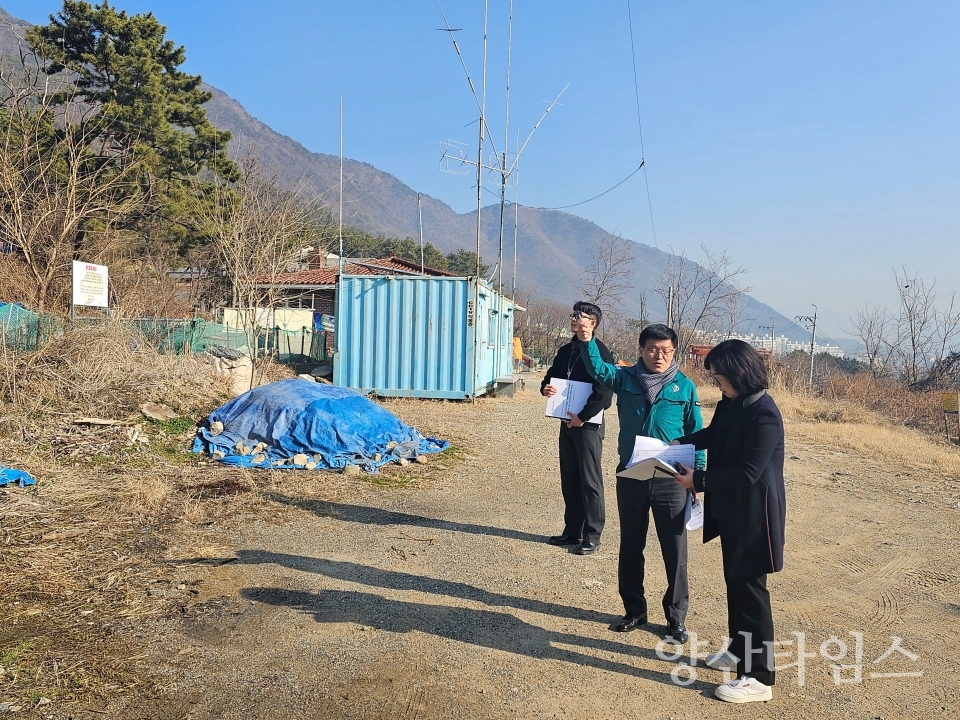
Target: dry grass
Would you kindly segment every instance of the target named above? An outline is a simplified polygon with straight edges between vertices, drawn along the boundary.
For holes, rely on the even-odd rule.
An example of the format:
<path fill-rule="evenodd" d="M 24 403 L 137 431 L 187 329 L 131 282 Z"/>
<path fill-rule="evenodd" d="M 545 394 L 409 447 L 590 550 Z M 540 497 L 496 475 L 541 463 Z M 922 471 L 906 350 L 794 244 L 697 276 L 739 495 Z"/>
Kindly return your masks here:
<path fill-rule="evenodd" d="M 897 424 L 880 414 L 847 402 L 799 395 L 780 390 L 771 392 L 784 416 L 788 434 L 797 439 L 838 450 L 846 451 L 881 464 L 925 470 L 938 477 L 960 478 L 960 448 L 923 431 Z"/>
<path fill-rule="evenodd" d="M 189 414 L 227 397 L 227 386 L 224 378 L 211 373 L 209 366 L 191 357 L 159 354 L 139 331 L 121 323 L 111 323 L 104 325 L 77 326 L 35 353 L 14 355 L 7 352 L 2 356 L 3 367 L 0 371 L 0 400 L 32 412 L 80 412 L 88 414 L 105 414 L 118 420 L 139 413 L 139 404 L 148 401 L 166 403 L 182 414 Z"/>
<path fill-rule="evenodd" d="M 174 580 L 162 563 L 168 534 L 174 529 L 188 533 L 212 517 L 236 510 L 236 505 L 204 487 L 215 481 L 231 489 L 232 497 L 257 497 L 249 483 L 235 483 L 228 468 L 201 469 L 196 458 L 186 452 L 193 432 L 149 422 L 138 412 L 141 402 L 164 402 L 196 421 L 227 398 L 225 382 L 192 358 L 157 355 L 135 331 L 113 325 L 77 328 L 35 354 L 16 354 L 0 350 L 0 465 L 25 469 L 37 479 L 37 485 L 24 490 L 11 485 L 0 490 L 0 584 L 4 589 L 0 605 L 0 664 L 6 671 L 5 693 L 33 700 L 40 696 L 62 699 L 108 693 L 140 682 L 129 644 L 130 622 L 141 615 L 161 612 L 173 599 L 155 590 Z M 94 415 L 138 423 L 149 442 L 132 442 L 124 427 L 83 427 L 70 422 L 75 415 Z"/>
<path fill-rule="evenodd" d="M 221 557 L 230 550 L 223 542 L 224 533 L 255 515 L 260 520 L 282 520 L 289 512 L 301 512 L 299 499 L 337 500 L 365 481 L 334 474 L 246 470 L 212 463 L 189 452 L 194 430 L 190 422 L 153 423 L 140 415 L 139 406 L 146 401 L 166 403 L 196 423 L 227 398 L 226 381 L 192 358 L 159 355 L 134 331 L 118 324 L 75 329 L 37 353 L 14 355 L 0 347 L 0 465 L 25 469 L 37 479 L 37 485 L 25 489 L 9 486 L 0 489 L 0 661 L 4 691 L 0 702 L 14 697 L 24 707 L 44 696 L 67 706 L 136 689 L 145 679 L 135 633 L 143 618 L 181 612 L 196 591 L 198 558 Z M 410 485 L 447 465 L 439 463 L 398 469 L 376 477 L 385 485 Z M 133 443 L 125 427 L 78 426 L 71 421 L 80 415 L 104 417 L 136 424 L 149 441 Z M 267 374 L 271 380 L 292 376 L 289 369 L 273 363 Z"/>
<path fill-rule="evenodd" d="M 771 392 L 783 415 L 789 437 L 839 450 L 843 450 L 880 463 L 918 468 L 940 476 L 960 478 L 960 448 L 944 439 L 940 391 L 912 392 L 902 384 L 865 374 L 832 376 L 825 381 L 822 394 L 812 394 L 807 387 L 807 380 L 778 365 L 771 370 Z M 702 369 L 692 368 L 687 374 L 697 382 L 703 407 L 708 410 L 714 408 L 721 395 Z"/>

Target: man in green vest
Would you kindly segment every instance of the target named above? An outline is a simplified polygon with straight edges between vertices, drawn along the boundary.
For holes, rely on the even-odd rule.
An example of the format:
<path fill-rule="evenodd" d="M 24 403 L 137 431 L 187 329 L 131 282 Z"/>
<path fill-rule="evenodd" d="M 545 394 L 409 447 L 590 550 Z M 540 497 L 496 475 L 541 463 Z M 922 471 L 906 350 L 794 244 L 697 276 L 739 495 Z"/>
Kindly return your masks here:
<path fill-rule="evenodd" d="M 655 437 L 667 443 L 703 427 L 696 385 L 680 372 L 676 360 L 677 334 L 662 323 L 645 327 L 639 337 L 639 360 L 635 366 L 620 367 L 603 361 L 590 328 L 582 327 L 578 332 L 583 360 L 588 372 L 599 382 L 616 393 L 620 428 L 618 442 L 619 472 L 630 462 L 637 436 Z M 644 594 L 645 548 L 650 512 L 653 517 L 665 565 L 668 585 L 662 604 L 669 629 L 665 637 L 681 644 L 687 640 L 685 622 L 689 601 L 687 570 L 688 550 L 684 515 L 687 493 L 672 477 L 641 480 L 618 478 L 616 486 L 621 535 L 618 572 L 619 590 L 626 614 L 613 628 L 619 632 L 632 631 L 647 623 L 647 604 Z M 698 453 L 697 467 L 704 466 L 703 453 Z"/>

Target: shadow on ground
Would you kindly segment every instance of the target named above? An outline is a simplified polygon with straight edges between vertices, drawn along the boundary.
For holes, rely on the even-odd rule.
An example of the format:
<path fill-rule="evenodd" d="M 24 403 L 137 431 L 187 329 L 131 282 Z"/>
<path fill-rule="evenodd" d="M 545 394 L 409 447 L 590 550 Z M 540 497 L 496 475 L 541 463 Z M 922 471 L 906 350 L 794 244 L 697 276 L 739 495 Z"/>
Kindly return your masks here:
<path fill-rule="evenodd" d="M 526 622 L 508 613 L 459 607 L 440 606 L 395 600 L 366 592 L 332 590 L 315 593 L 275 587 L 252 587 L 241 590 L 241 595 L 247 599 L 275 606 L 291 608 L 306 614 L 312 614 L 315 621 L 322 623 L 354 623 L 395 633 L 420 632 L 448 639 L 537 659 L 562 661 L 675 686 L 669 673 L 643 669 L 621 662 L 578 651 L 585 648 L 604 654 L 616 654 L 660 660 L 653 650 L 599 639 L 548 630 Z M 711 686 L 696 680 L 689 686 L 691 690 L 704 691 Z"/>
<path fill-rule="evenodd" d="M 321 517 L 331 517 L 341 521 L 383 526 L 402 525 L 497 537 L 539 543 L 547 541 L 545 536 L 504 528 L 456 522 L 384 510 L 379 508 L 308 499 L 290 496 L 274 492 L 266 492 L 263 497 L 278 503 L 309 511 Z"/>
<path fill-rule="evenodd" d="M 351 562 L 331 560 L 255 550 L 242 550 L 237 553 L 237 559 L 244 564 L 273 564 L 301 571 L 319 574 L 330 578 L 363 584 L 368 586 L 400 591 L 415 591 L 479 602 L 492 607 L 509 607 L 559 617 L 590 622 L 611 623 L 619 617 L 576 607 L 488 591 L 465 583 L 445 580 L 367 566 Z"/>

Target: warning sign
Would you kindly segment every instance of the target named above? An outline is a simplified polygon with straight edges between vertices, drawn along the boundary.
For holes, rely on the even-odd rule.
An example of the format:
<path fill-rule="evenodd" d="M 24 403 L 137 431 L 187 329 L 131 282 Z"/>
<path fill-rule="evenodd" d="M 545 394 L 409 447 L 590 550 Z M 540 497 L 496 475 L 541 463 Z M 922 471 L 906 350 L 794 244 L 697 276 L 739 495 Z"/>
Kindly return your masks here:
<path fill-rule="evenodd" d="M 957 393 L 942 393 L 943 412 L 946 414 L 960 414 L 960 395 Z"/>
<path fill-rule="evenodd" d="M 75 261 L 73 261 L 73 304 L 77 306 L 108 307 L 108 267 Z"/>

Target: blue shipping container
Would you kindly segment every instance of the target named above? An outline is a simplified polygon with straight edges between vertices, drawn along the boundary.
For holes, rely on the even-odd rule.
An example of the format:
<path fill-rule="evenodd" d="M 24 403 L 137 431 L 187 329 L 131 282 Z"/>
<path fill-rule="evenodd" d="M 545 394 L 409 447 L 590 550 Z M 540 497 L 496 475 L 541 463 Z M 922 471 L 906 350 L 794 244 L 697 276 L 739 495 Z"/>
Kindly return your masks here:
<path fill-rule="evenodd" d="M 485 394 L 496 387 L 498 378 L 510 378 L 513 369 L 512 348 L 514 305 L 483 281 L 477 282 L 474 278 L 346 275 L 341 277 L 337 288 L 334 369 L 335 384 L 381 395 L 429 398 L 464 399 Z"/>

